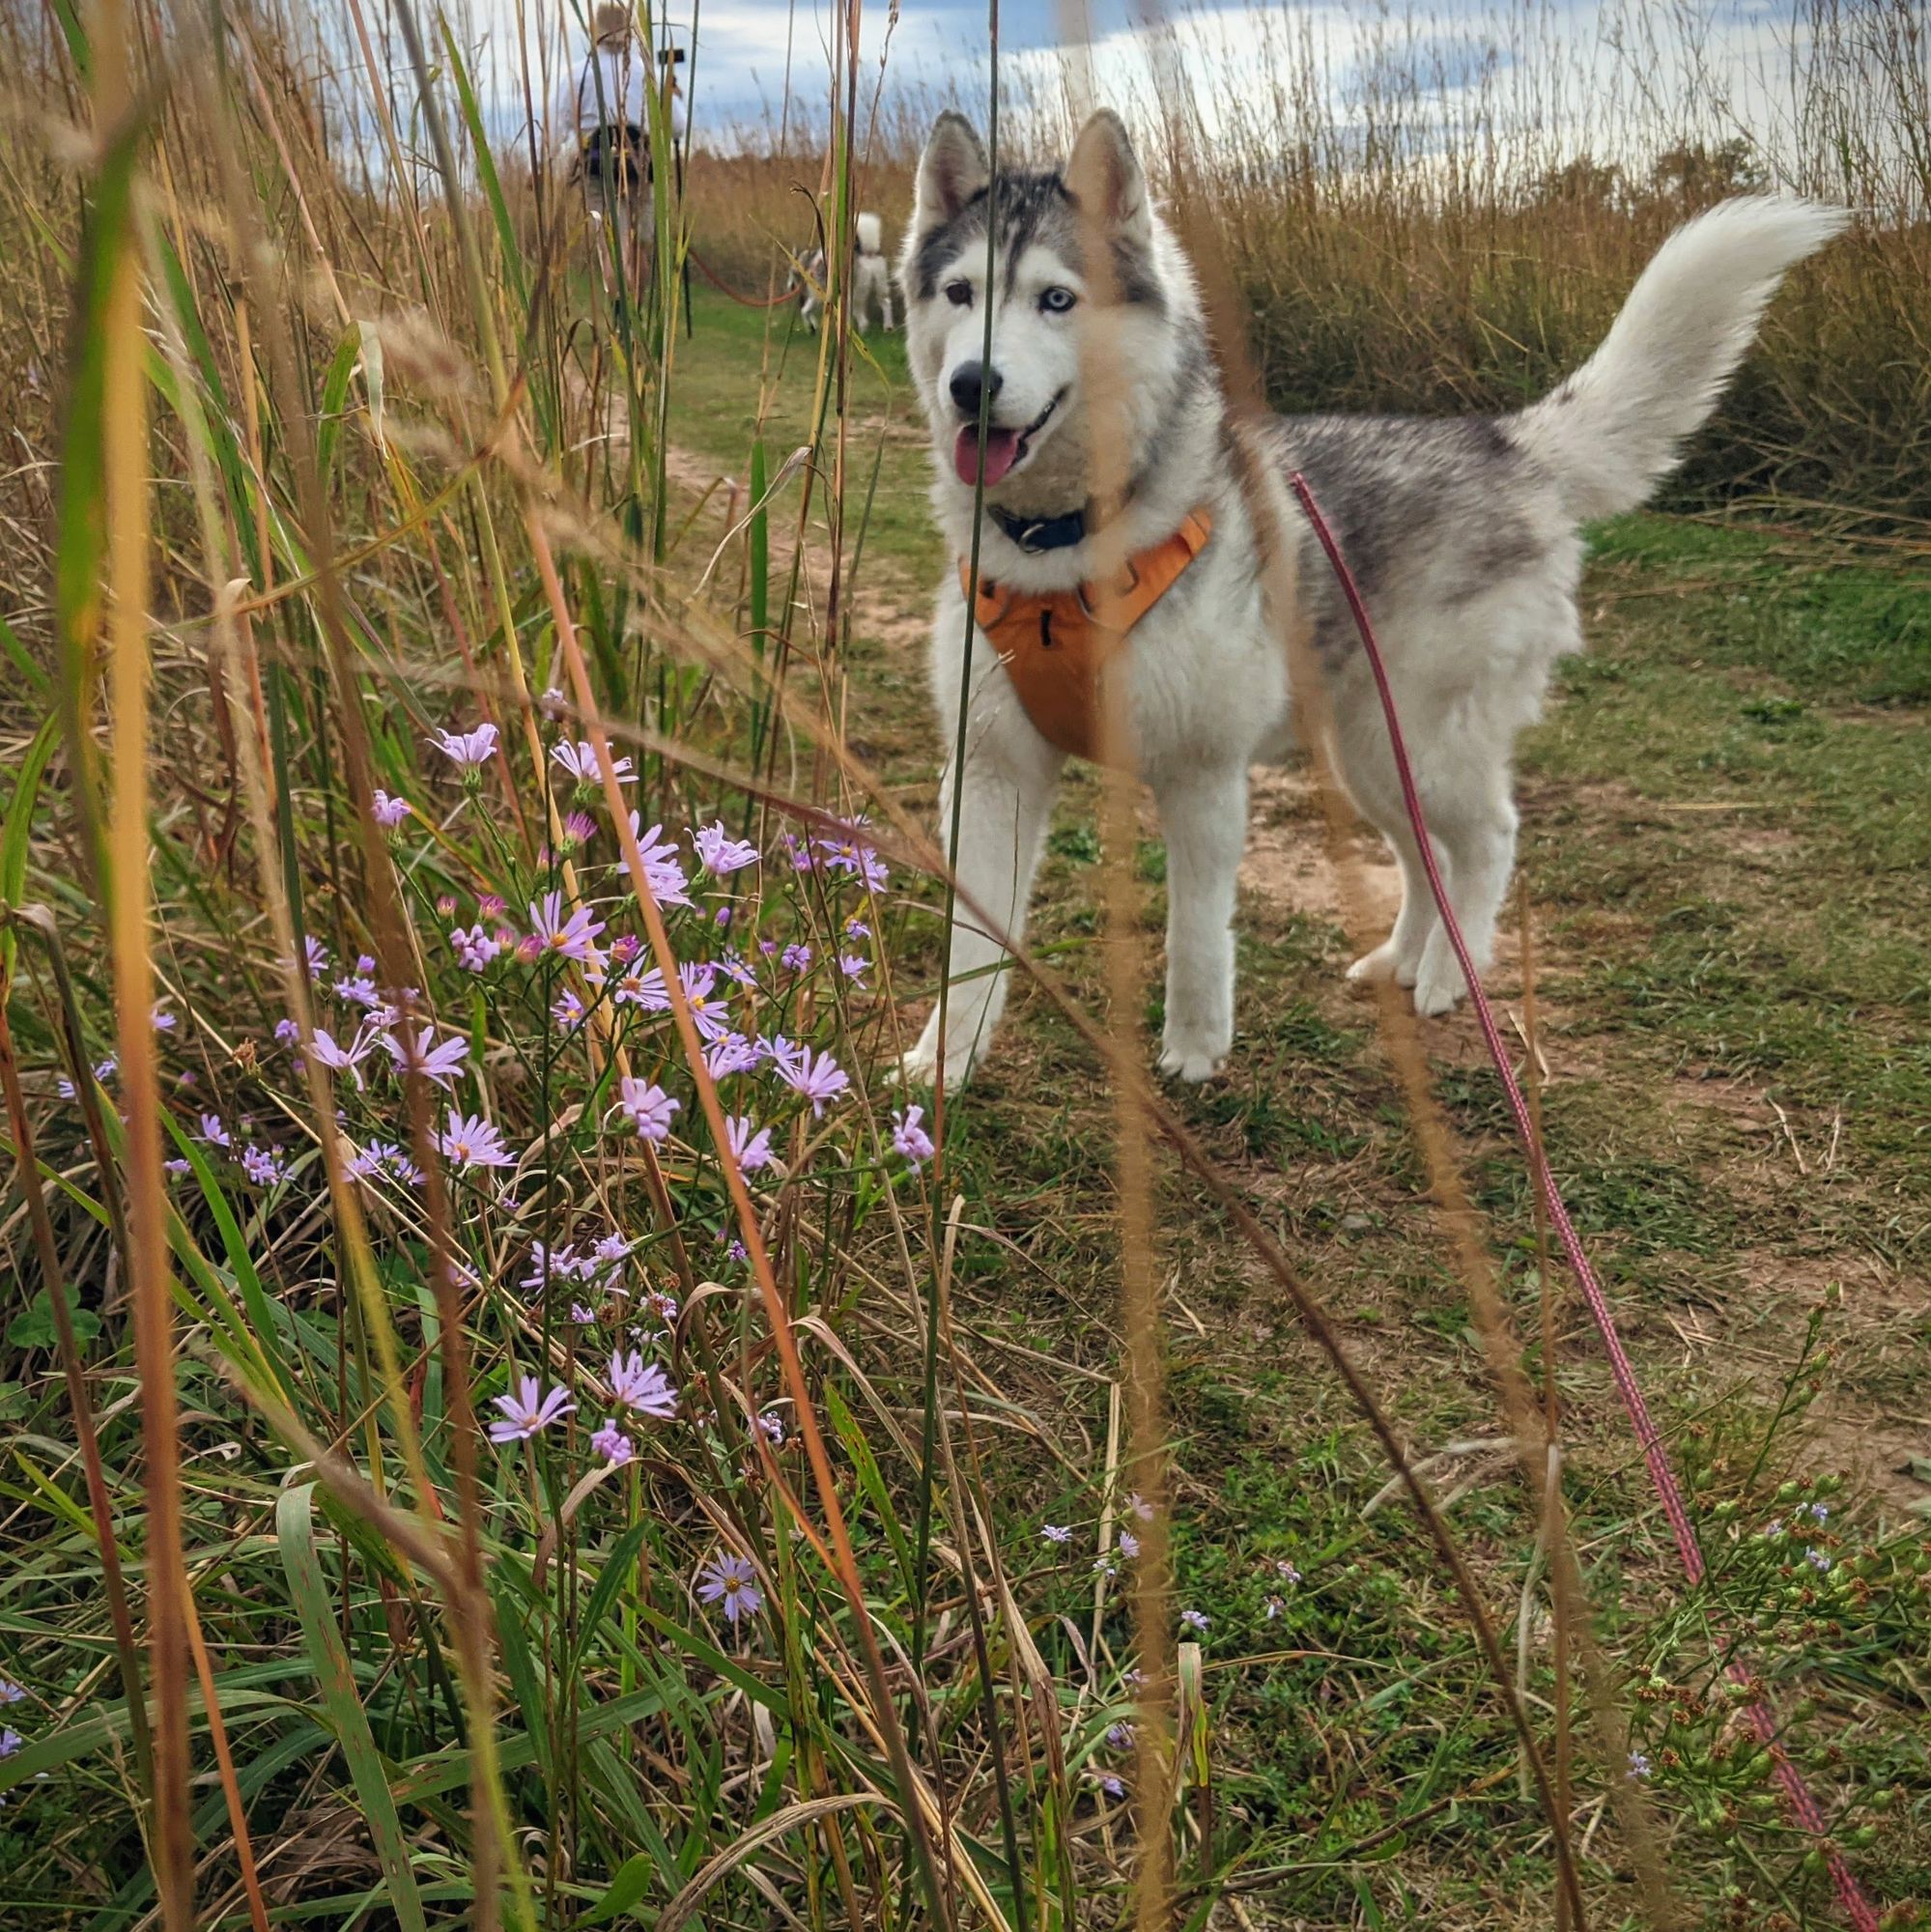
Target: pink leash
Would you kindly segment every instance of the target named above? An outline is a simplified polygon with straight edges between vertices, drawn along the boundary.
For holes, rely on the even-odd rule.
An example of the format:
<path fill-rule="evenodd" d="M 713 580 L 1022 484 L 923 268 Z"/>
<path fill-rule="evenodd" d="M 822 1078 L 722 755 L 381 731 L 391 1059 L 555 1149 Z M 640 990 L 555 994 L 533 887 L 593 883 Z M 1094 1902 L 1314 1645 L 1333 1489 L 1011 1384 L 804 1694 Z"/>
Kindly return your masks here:
<path fill-rule="evenodd" d="M 1511 1063 L 1440 876 L 1383 661 L 1361 594 L 1303 475 L 1296 471 L 1291 483 L 1342 588 L 1376 682 L 1408 817 L 1442 923 L 1462 972 L 1489 1055 L 1504 1086 L 1515 1125 L 1569 1265 L 1580 1287 L 1609 1360 L 1612 1376 L 1642 1450 L 1652 1483 L 1671 1528 L 1682 1566 L 1692 1587 L 1702 1581 L 1706 1568 L 1678 1483 L 1619 1335 L 1611 1310 L 1554 1183 Z M 1825 1836 L 1825 1822 L 1812 1793 L 1776 1739 L 1775 1719 L 1761 1699 L 1745 1707 L 1755 1736 L 1772 1753 L 1775 1776 L 1792 1816 L 1813 1836 Z M 1837 1850 L 1826 1848 L 1826 1861 L 1839 1902 L 1856 1932 L 1879 1932 L 1878 1916 Z M 1749 1675 L 1738 1662 L 1727 1670 L 1733 1682 L 1747 1683 Z"/>

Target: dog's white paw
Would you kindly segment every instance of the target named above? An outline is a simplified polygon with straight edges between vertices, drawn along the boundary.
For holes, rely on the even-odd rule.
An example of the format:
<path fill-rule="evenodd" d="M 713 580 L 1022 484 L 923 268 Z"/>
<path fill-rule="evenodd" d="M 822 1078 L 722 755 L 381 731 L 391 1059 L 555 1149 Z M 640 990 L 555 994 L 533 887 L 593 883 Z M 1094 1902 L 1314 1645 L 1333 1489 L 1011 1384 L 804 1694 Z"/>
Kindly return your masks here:
<path fill-rule="evenodd" d="M 936 1028 L 928 1025 L 919 1040 L 905 1052 L 888 1075 L 889 1084 L 904 1088 L 931 1088 L 936 1085 L 940 1059 Z M 949 1092 L 955 1092 L 966 1084 L 976 1064 L 976 1056 L 962 1050 L 947 1057 L 944 1080 Z"/>
<path fill-rule="evenodd" d="M 1223 1040 L 1214 1040 L 1190 1030 L 1169 1029 L 1164 1037 L 1158 1066 L 1162 1074 L 1189 1084 L 1204 1082 L 1221 1071 L 1226 1064 L 1231 1043 Z"/>
<path fill-rule="evenodd" d="M 1465 993 L 1466 987 L 1459 963 L 1451 955 L 1442 960 L 1427 957 L 1414 983 L 1413 997 L 1416 1013 L 1424 1017 L 1435 1017 L 1450 1011 Z"/>
<path fill-rule="evenodd" d="M 1397 966 L 1394 943 L 1392 937 L 1369 952 L 1355 959 L 1346 970 L 1346 978 L 1351 982 L 1371 984 L 1383 982 L 1395 978 Z"/>

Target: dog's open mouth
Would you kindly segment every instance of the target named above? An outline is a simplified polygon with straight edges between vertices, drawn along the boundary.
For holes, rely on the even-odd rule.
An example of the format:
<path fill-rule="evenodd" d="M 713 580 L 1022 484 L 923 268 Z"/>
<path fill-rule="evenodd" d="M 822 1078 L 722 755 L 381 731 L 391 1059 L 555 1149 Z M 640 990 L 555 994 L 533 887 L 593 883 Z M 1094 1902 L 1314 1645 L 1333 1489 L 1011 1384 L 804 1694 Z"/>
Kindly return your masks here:
<path fill-rule="evenodd" d="M 1011 472 L 1030 451 L 1032 440 L 1047 423 L 1067 392 L 1063 388 L 1034 421 L 1021 430 L 988 425 L 981 444 L 978 423 L 966 423 L 958 432 L 953 452 L 955 472 L 962 483 L 972 487 L 982 478 L 985 488 L 993 488 Z"/>

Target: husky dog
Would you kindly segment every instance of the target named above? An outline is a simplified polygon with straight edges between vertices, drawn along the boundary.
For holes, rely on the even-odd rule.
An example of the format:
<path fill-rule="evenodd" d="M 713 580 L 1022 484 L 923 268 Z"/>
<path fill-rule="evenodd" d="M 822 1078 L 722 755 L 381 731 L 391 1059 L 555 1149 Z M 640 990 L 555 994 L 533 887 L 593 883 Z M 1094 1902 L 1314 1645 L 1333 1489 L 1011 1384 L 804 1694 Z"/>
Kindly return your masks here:
<path fill-rule="evenodd" d="M 1085 124 L 1064 171 L 992 171 L 978 133 L 956 113 L 941 115 L 924 149 L 900 266 L 910 366 L 933 434 L 935 514 L 955 558 L 971 553 L 975 481 L 983 473 L 980 576 L 1018 596 L 1064 592 L 1094 580 L 1093 403 L 1083 378 L 1082 331 L 1125 374 L 1123 396 L 1106 395 L 1107 436 L 1122 440 L 1106 567 L 1167 542 L 1193 512 L 1211 519 L 1208 542 L 1120 646 L 1137 771 L 1152 790 L 1167 842 L 1169 909 L 1162 1071 L 1194 1082 L 1219 1070 L 1233 1046 L 1235 878 L 1245 840 L 1248 767 L 1293 752 L 1285 626 L 1301 626 L 1324 673 L 1326 751 L 1353 802 L 1400 861 L 1404 898 L 1391 936 L 1349 969 L 1354 980 L 1395 979 L 1424 1016 L 1446 1012 L 1463 990 L 1409 827 L 1372 678 L 1344 604 L 1285 480 L 1303 470 L 1361 586 L 1386 659 L 1441 873 L 1478 968 L 1488 968 L 1516 847 L 1511 758 L 1517 733 L 1539 715 L 1553 661 L 1582 646 L 1576 598 L 1583 552 L 1578 526 L 1641 504 L 1713 408 L 1785 270 L 1838 232 L 1843 212 L 1769 194 L 1726 201 L 1665 241 L 1592 358 L 1541 401 L 1508 415 L 1438 419 L 1318 416 L 1236 423 L 1212 358 L 1200 292 L 1178 242 L 1156 211 L 1122 122 L 1104 110 Z M 1007 993 L 1004 938 L 1018 942 L 1064 755 L 1034 724 L 991 640 L 973 627 L 956 874 L 986 924 L 961 903 L 951 937 L 951 996 L 944 1043 L 935 1011 L 901 1070 L 909 1081 L 964 1080 L 991 1036 Z M 956 743 L 968 618 L 955 568 L 938 591 L 930 668 L 943 742 Z M 1292 575 L 1296 610 L 1266 610 L 1263 579 Z M 1109 252 L 1095 276 L 1086 251 L 1096 235 Z M 951 754 L 940 826 L 951 824 Z"/>
<path fill-rule="evenodd" d="M 850 311 L 855 326 L 863 331 L 874 307 L 879 312 L 885 332 L 895 327 L 889 266 L 883 251 L 882 220 L 875 213 L 866 212 L 856 216 Z M 805 260 L 803 274 L 794 269 L 787 286 L 803 289 L 799 318 L 807 329 L 814 333 L 820 325 L 827 271 L 826 252 L 820 246 Z"/>

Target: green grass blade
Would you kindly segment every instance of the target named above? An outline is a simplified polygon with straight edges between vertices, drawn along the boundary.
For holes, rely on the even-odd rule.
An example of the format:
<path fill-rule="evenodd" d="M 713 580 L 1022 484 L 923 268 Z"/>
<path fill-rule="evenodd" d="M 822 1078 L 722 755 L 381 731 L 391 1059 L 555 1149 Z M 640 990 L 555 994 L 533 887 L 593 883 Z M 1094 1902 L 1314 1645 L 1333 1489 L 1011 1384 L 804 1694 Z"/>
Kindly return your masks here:
<path fill-rule="evenodd" d="M 423 1909 L 384 1763 L 378 1753 L 334 1618 L 314 1543 L 313 1505 L 314 1484 L 284 1491 L 277 1503 L 277 1535 L 282 1560 L 297 1605 L 304 1641 L 327 1713 L 349 1766 L 356 1794 L 388 1885 L 388 1904 L 405 1932 L 427 1932 Z"/>

